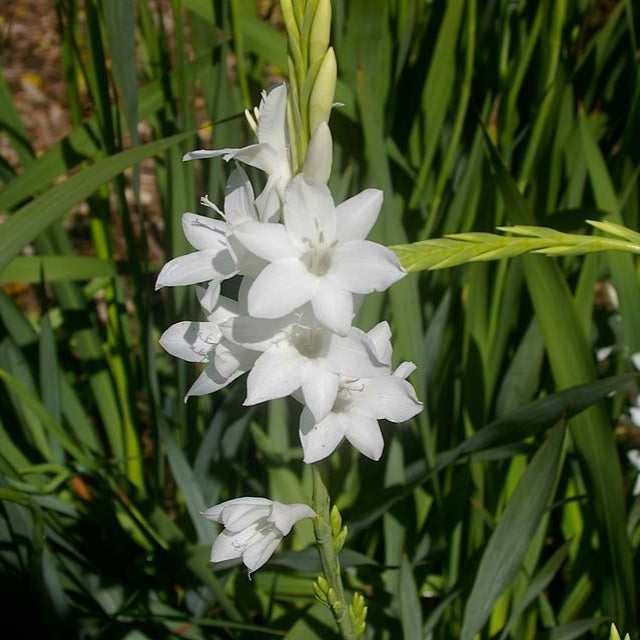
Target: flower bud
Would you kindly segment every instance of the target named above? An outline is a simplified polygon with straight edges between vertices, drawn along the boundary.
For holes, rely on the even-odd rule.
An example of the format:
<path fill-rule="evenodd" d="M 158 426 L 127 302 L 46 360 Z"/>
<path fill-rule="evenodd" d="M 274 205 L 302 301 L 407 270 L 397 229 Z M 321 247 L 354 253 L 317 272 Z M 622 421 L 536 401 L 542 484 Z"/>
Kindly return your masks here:
<path fill-rule="evenodd" d="M 333 536 L 335 537 L 339 535 L 342 527 L 342 520 L 340 512 L 336 504 L 331 508 L 330 517 L 330 523 L 332 531 Z"/>
<path fill-rule="evenodd" d="M 330 0 L 320 0 L 316 10 L 311 30 L 309 42 L 309 65 L 311 65 L 317 60 L 324 56 L 329 45 L 331 25 L 331 4 Z"/>
<path fill-rule="evenodd" d="M 329 127 L 326 122 L 321 122 L 315 131 L 311 139 L 304 159 L 303 172 L 305 176 L 309 179 L 322 184 L 327 184 L 330 176 L 332 163 L 332 139 Z M 331 515 L 333 529 L 333 509 Z M 339 532 L 339 525 L 337 529 Z"/>
<path fill-rule="evenodd" d="M 320 602 L 328 606 L 327 596 L 326 594 L 329 588 L 328 582 L 326 580 L 323 576 L 319 576 L 313 583 L 313 588 L 315 596 Z"/>
<path fill-rule="evenodd" d="M 316 78 L 314 86 L 311 93 L 309 105 L 309 119 L 310 131 L 312 135 L 321 122 L 328 122 L 334 98 L 337 74 L 337 69 L 335 56 L 333 48 L 329 48 L 324 57 Z"/>
<path fill-rule="evenodd" d="M 333 538 L 333 546 L 335 553 L 339 553 L 343 547 L 348 533 L 348 529 L 346 526 Z"/>
<path fill-rule="evenodd" d="M 289 38 L 298 43 L 300 42 L 300 35 L 291 0 L 280 0 L 280 5 L 284 24 Z"/>

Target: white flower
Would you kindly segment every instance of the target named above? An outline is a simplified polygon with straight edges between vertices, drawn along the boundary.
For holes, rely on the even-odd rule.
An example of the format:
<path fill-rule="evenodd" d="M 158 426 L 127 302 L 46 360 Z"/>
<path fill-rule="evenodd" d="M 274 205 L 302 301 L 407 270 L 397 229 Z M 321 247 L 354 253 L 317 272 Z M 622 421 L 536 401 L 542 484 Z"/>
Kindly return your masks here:
<path fill-rule="evenodd" d="M 640 495 L 640 450 L 635 449 L 628 452 L 627 455 L 629 461 L 635 468 L 638 473 L 635 484 L 631 495 L 635 496 Z"/>
<path fill-rule="evenodd" d="M 258 143 L 239 148 L 227 148 L 216 150 L 195 150 L 184 155 L 183 160 L 189 160 L 222 156 L 227 161 L 234 159 L 263 170 L 269 175 L 266 187 L 256 201 L 262 209 L 271 213 L 278 212 L 280 207 L 279 197 L 283 196 L 284 190 L 292 175 L 286 115 L 287 107 L 287 88 L 284 83 L 271 89 L 269 93 L 263 92 L 259 109 L 254 109 L 255 120 L 249 112 L 245 112 L 248 122 L 258 137 Z"/>
<path fill-rule="evenodd" d="M 341 378 L 335 401 L 331 410 L 324 419 L 317 421 L 307 406 L 302 410 L 299 427 L 305 463 L 313 463 L 330 455 L 345 438 L 364 455 L 377 461 L 382 455 L 384 443 L 378 420 L 383 419 L 398 423 L 408 420 L 422 411 L 422 403 L 417 399 L 414 389 L 406 379 L 415 369 L 414 363 L 404 362 L 392 374 L 390 366 L 391 356 L 389 326 L 385 321 L 377 326 L 368 334 L 376 344 L 380 356 L 387 364 L 387 374 L 369 378 Z"/>
<path fill-rule="evenodd" d="M 265 225 L 254 222 L 247 222 L 234 228 L 234 235 L 252 253 L 270 263 L 259 274 L 248 292 L 248 312 L 252 317 L 272 319 L 282 317 L 310 301 L 315 316 L 321 325 L 341 335 L 348 334 L 354 311 L 353 294 L 364 294 L 384 290 L 404 276 L 405 272 L 393 252 L 381 245 L 364 240 L 376 221 L 382 202 L 382 191 L 367 189 L 336 207 L 329 190 L 325 185 L 310 181 L 301 173 L 294 178 L 286 189 L 284 205 L 284 224 Z"/>
<path fill-rule="evenodd" d="M 167 329 L 160 338 L 160 344 L 169 354 L 190 362 L 206 363 L 206 367 L 187 392 L 185 401 L 191 396 L 198 396 L 212 393 L 226 386 L 246 372 L 253 366 L 258 354 L 232 342 L 225 338 L 220 329 L 220 323 L 237 315 L 237 303 L 221 295 L 217 307 L 208 317 L 207 322 L 195 322 L 185 321 L 176 323 Z"/>
<path fill-rule="evenodd" d="M 247 395 L 244 405 L 251 405 L 290 395 L 300 389 L 306 405 L 318 421 L 325 417 L 335 402 L 341 377 L 372 377 L 386 374 L 386 365 L 380 358 L 375 344 L 369 336 L 357 328 L 351 328 L 346 336 L 339 336 L 318 325 L 308 309 L 304 308 L 297 312 L 276 320 L 265 320 L 239 314 L 220 324 L 221 332 L 231 341 L 243 347 L 260 353 L 247 379 Z"/>
<path fill-rule="evenodd" d="M 206 300 L 200 300 L 208 310 L 212 310 L 219 294 L 221 282 L 239 273 L 257 272 L 264 266 L 263 262 L 247 252 L 231 235 L 235 225 L 242 224 L 248 221 L 261 222 L 269 222 L 271 218 L 255 205 L 252 186 L 244 170 L 237 168 L 232 172 L 227 183 L 224 212 L 219 209 L 205 197 L 201 202 L 220 214 L 224 221 L 192 213 L 185 213 L 182 218 L 182 225 L 185 236 L 196 251 L 170 260 L 162 269 L 156 281 L 156 290 L 165 286 L 175 286 L 209 282 Z"/>
<path fill-rule="evenodd" d="M 289 533 L 294 524 L 303 519 L 315 517 L 315 512 L 306 504 L 284 504 L 264 498 L 254 497 L 245 497 L 224 502 L 209 509 L 202 513 L 204 517 L 224 525 L 225 529 L 216 538 L 211 554 L 211 562 L 218 562 L 240 557 L 251 573 L 264 565 L 274 552 L 283 537 Z"/>
<path fill-rule="evenodd" d="M 640 428 L 640 395 L 637 395 L 635 401 L 629 408 L 630 416 L 631 420 L 635 427 Z"/>

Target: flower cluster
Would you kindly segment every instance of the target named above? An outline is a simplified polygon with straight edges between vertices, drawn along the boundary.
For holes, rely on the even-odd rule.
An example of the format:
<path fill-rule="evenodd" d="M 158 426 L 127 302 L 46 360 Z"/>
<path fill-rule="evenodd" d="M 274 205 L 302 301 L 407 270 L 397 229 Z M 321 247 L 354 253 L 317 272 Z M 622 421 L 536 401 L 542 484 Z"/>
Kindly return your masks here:
<path fill-rule="evenodd" d="M 300 418 L 300 436 L 306 462 L 314 462 L 330 455 L 344 438 L 371 459 L 379 459 L 384 447 L 378 419 L 402 422 L 416 415 L 422 407 L 407 379 L 414 366 L 407 362 L 392 371 L 389 324 L 383 322 L 366 333 L 352 325 L 355 310 L 364 294 L 384 290 L 406 274 L 392 251 L 366 239 L 380 212 L 383 192 L 371 188 L 336 206 L 326 183 L 330 172 L 332 153 L 331 135 L 325 122 L 318 126 L 310 142 L 302 172 L 293 176 L 287 140 L 287 90 L 284 84 L 263 95 L 260 107 L 250 119 L 259 142 L 240 149 L 200 150 L 186 154 L 185 160 L 218 156 L 243 162 L 267 172 L 266 186 L 257 199 L 247 175 L 239 165 L 230 173 L 223 211 L 205 198 L 202 202 L 220 216 L 220 220 L 187 212 L 183 217 L 183 230 L 195 252 L 170 260 L 160 272 L 156 287 L 207 283 L 197 291 L 207 321 L 179 322 L 165 331 L 160 344 L 173 356 L 207 365 L 186 395 L 202 395 L 217 391 L 248 371 L 246 406 L 291 395 L 304 405 Z M 237 301 L 220 294 L 221 283 L 233 277 L 241 278 Z"/>
<path fill-rule="evenodd" d="M 345 438 L 363 454 L 377 461 L 381 457 L 384 444 L 378 421 L 404 422 L 418 413 L 422 406 L 407 378 L 415 366 L 407 362 L 392 370 L 391 330 L 385 321 L 365 332 L 352 325 L 355 313 L 365 294 L 386 289 L 406 274 L 391 250 L 365 239 L 379 216 L 384 194 L 370 188 L 336 205 L 327 186 L 332 164 L 332 138 L 327 122 L 318 123 L 309 142 L 300 172 L 295 174 L 288 138 L 287 86 L 283 84 L 264 94 L 259 108 L 246 116 L 259 141 L 244 148 L 194 151 L 185 155 L 185 160 L 220 156 L 236 165 L 229 177 L 223 210 L 206 198 L 201 201 L 217 218 L 188 213 L 183 215 L 183 233 L 196 251 L 169 261 L 159 273 L 156 287 L 199 284 L 198 297 L 207 320 L 179 322 L 168 328 L 159 340 L 165 350 L 176 357 L 206 365 L 187 393 L 187 397 L 213 393 L 248 372 L 245 406 L 291 395 L 303 405 L 298 426 L 306 463 L 313 463 L 330 455 Z M 204 514 L 216 520 L 220 514 L 229 532 L 221 535 L 215 545 L 212 560 L 242 556 L 250 570 L 260 565 L 265 554 L 269 556 L 284 530 L 275 519 L 276 530 L 269 529 L 260 509 L 267 509 L 259 498 L 251 514 L 262 519 L 233 526 L 224 514 L 238 511 L 230 502 L 213 508 Z M 249 178 L 239 163 L 247 164 L 266 172 L 266 186 L 256 198 Z M 232 278 L 239 280 L 236 297 L 230 298 L 221 292 L 222 283 Z M 245 536 L 265 542 L 253 558 L 253 544 Z M 260 532 L 270 530 L 268 541 Z"/>

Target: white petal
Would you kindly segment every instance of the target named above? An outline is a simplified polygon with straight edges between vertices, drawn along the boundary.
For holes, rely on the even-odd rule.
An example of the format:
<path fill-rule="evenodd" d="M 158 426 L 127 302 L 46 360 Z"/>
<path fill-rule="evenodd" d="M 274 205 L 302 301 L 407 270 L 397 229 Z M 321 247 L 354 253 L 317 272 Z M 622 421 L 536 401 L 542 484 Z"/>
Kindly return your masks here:
<path fill-rule="evenodd" d="M 280 159 L 275 149 L 267 144 L 255 144 L 240 148 L 226 148 L 218 150 L 198 150 L 187 153 L 183 157 L 183 161 L 216 157 L 223 156 L 225 161 L 235 159 L 267 172 L 268 173 L 276 173 L 280 168 Z"/>
<path fill-rule="evenodd" d="M 254 195 L 252 185 L 245 171 L 238 166 L 229 176 L 226 186 L 225 205 L 224 204 L 225 216 L 230 225 L 234 225 L 242 221 L 256 219 L 256 211 L 254 203 Z"/>
<path fill-rule="evenodd" d="M 326 358 L 328 362 L 327 368 L 345 377 L 352 378 L 366 378 L 388 374 L 388 367 L 377 359 L 374 348 L 368 336 L 359 329 L 352 327 L 347 337 L 343 337 L 333 334 L 329 338 Z"/>
<path fill-rule="evenodd" d="M 238 304 L 236 301 L 224 296 L 219 296 L 216 307 L 208 316 L 208 321 L 215 322 L 219 325 L 230 320 L 238 316 Z"/>
<path fill-rule="evenodd" d="M 224 509 L 222 513 L 222 522 L 225 528 L 232 532 L 239 532 L 249 527 L 258 521 L 267 518 L 271 511 L 271 504 L 266 504 L 249 507 L 243 505 L 233 506 L 229 506 Z"/>
<path fill-rule="evenodd" d="M 627 452 L 627 457 L 630 462 L 636 469 L 640 470 L 640 450 L 634 449 Z"/>
<path fill-rule="evenodd" d="M 406 379 L 417 369 L 416 365 L 412 362 L 404 361 L 399 365 L 393 373 L 393 376 L 400 377 L 398 378 Z"/>
<path fill-rule="evenodd" d="M 287 89 L 286 84 L 281 84 L 272 88 L 262 99 L 259 110 L 260 114 L 258 121 L 258 138 L 261 143 L 268 143 L 275 149 L 284 151 L 288 147 L 287 136 L 286 111 L 287 109 Z"/>
<path fill-rule="evenodd" d="M 273 346 L 258 358 L 247 379 L 247 396 L 244 405 L 252 405 L 269 400 L 287 396 L 300 387 L 302 382 L 301 378 L 306 360 L 295 349 L 284 343 L 280 343 Z"/>
<path fill-rule="evenodd" d="M 213 545 L 210 558 L 210 562 L 220 562 L 225 560 L 229 560 L 241 557 L 244 550 L 244 548 L 236 544 L 236 539 L 238 534 L 234 534 L 223 530 L 217 537 Z"/>
<path fill-rule="evenodd" d="M 248 547 L 243 554 L 242 558 L 245 565 L 249 569 L 249 573 L 254 572 L 266 563 L 278 546 L 282 538 L 277 532 L 270 530 L 256 542 Z"/>
<path fill-rule="evenodd" d="M 344 433 L 341 425 L 337 418 L 336 414 L 331 413 L 327 416 L 321 422 L 317 423 L 309 410 L 305 407 L 302 412 L 300 419 L 299 434 L 304 453 L 304 462 L 310 464 L 323 459 L 330 455 L 337 447 L 343 439 Z"/>
<path fill-rule="evenodd" d="M 367 189 L 350 198 L 336 207 L 337 221 L 337 238 L 342 242 L 347 242 L 353 240 L 364 240 L 372 229 L 379 215 L 383 200 L 383 191 L 376 189 Z"/>
<path fill-rule="evenodd" d="M 207 367 L 200 375 L 192 385 L 185 395 L 185 402 L 192 396 L 201 396 L 213 393 L 225 387 L 233 381 L 245 373 L 247 371 L 239 369 L 228 377 L 221 375 L 215 366 L 215 362 L 210 362 Z"/>
<path fill-rule="evenodd" d="M 334 241 L 336 233 L 336 213 L 334 203 L 329 190 L 325 185 L 310 182 L 300 173 L 290 182 L 285 191 L 284 202 L 284 220 L 287 230 L 296 244 L 303 248 L 309 241 L 316 243 L 321 232 L 325 243 L 329 244 Z"/>
<path fill-rule="evenodd" d="M 216 347 L 211 360 L 216 370 L 221 377 L 230 377 L 235 375 L 237 371 L 246 372 L 253 366 L 258 354 L 255 352 L 248 350 L 223 338 Z"/>
<path fill-rule="evenodd" d="M 321 122 L 316 129 L 308 145 L 304 161 L 303 170 L 304 175 L 310 180 L 323 184 L 327 184 L 330 176 L 332 163 L 332 139 L 329 127 L 326 122 Z"/>
<path fill-rule="evenodd" d="M 307 374 L 302 382 L 302 391 L 305 403 L 313 415 L 316 421 L 320 421 L 326 417 L 331 410 L 335 402 L 337 395 L 339 383 L 339 376 L 324 369 L 320 366 L 316 365 L 307 366 Z"/>
<path fill-rule="evenodd" d="M 182 217 L 182 225 L 183 231 L 188 242 L 196 249 L 200 251 L 208 250 L 218 252 L 227 249 L 226 230 L 227 226 L 225 222 L 208 217 L 199 215 L 192 213 L 185 213 Z"/>
<path fill-rule="evenodd" d="M 209 283 L 207 287 L 197 287 L 196 293 L 199 303 L 207 314 L 211 314 L 215 309 L 220 296 L 221 284 L 220 280 L 214 280 Z"/>
<path fill-rule="evenodd" d="M 350 292 L 342 290 L 336 287 L 329 281 L 325 278 L 321 278 L 315 295 L 311 301 L 314 314 L 320 324 L 332 331 L 343 336 L 347 334 L 350 328 L 354 313 L 353 308 L 353 296 Z"/>
<path fill-rule="evenodd" d="M 344 426 L 345 436 L 350 443 L 364 455 L 376 461 L 380 459 L 384 448 L 384 441 L 377 420 L 363 415 L 356 415 L 351 413 L 340 416 Z"/>
<path fill-rule="evenodd" d="M 293 504 L 283 504 L 274 500 L 268 520 L 279 532 L 283 536 L 288 535 L 295 523 L 304 518 L 313 518 L 316 514 L 308 505 L 299 503 Z"/>
<path fill-rule="evenodd" d="M 632 354 L 631 359 L 632 363 L 636 369 L 636 370 L 640 370 L 640 353 L 636 353 Z"/>
<path fill-rule="evenodd" d="M 222 336 L 217 324 L 212 322 L 196 322 L 182 321 L 171 326 L 160 337 L 159 343 L 167 352 L 174 356 L 190 362 L 208 362 L 209 354 L 220 340 Z"/>
<path fill-rule="evenodd" d="M 222 522 L 222 514 L 225 509 L 229 507 L 243 506 L 248 509 L 257 506 L 270 506 L 274 502 L 266 498 L 258 497 L 252 497 L 248 496 L 225 501 L 213 506 L 201 513 L 202 516 L 210 520 L 218 522 Z"/>
<path fill-rule="evenodd" d="M 396 423 L 408 420 L 419 413 L 422 409 L 422 405 L 419 401 L 411 384 L 404 379 L 394 376 L 381 376 L 360 381 L 364 384 L 363 390 L 359 393 L 354 401 L 357 405 L 357 410 L 379 419 L 386 419 Z"/>
<path fill-rule="evenodd" d="M 630 416 L 633 423 L 636 427 L 640 427 L 640 408 L 632 406 L 631 408 L 630 406 Z"/>
<path fill-rule="evenodd" d="M 299 257 L 301 253 L 292 243 L 283 224 L 272 224 L 257 222 L 245 222 L 233 228 L 233 234 L 246 249 L 255 255 L 269 262 L 273 262 L 286 257 Z"/>
<path fill-rule="evenodd" d="M 188 152 L 183 155 L 183 161 L 188 161 L 198 159 L 212 158 L 222 156 L 229 153 L 238 150 L 236 149 L 223 148 L 225 149 L 213 150 L 208 150 L 204 149 L 196 150 Z"/>
<path fill-rule="evenodd" d="M 199 283 L 221 277 L 221 274 L 214 264 L 215 252 L 207 251 L 197 251 L 173 259 L 164 265 L 159 274 L 155 286 L 156 290 L 166 286 L 179 286 Z"/>
<path fill-rule="evenodd" d="M 640 495 L 640 474 L 639 474 L 636 479 L 632 493 L 633 497 Z"/>
<path fill-rule="evenodd" d="M 600 348 L 596 350 L 596 358 L 598 362 L 602 362 L 609 358 L 614 349 L 614 346 L 608 346 L 606 347 Z"/>
<path fill-rule="evenodd" d="M 279 176 L 271 175 L 268 179 L 264 189 L 256 199 L 255 204 L 258 214 L 258 218 L 261 222 L 270 223 L 279 222 L 281 209 L 281 198 L 279 194 L 279 183 L 281 179 Z"/>
<path fill-rule="evenodd" d="M 248 293 L 248 307 L 250 315 L 261 318 L 276 318 L 284 316 L 307 302 L 315 295 L 318 285 L 318 277 L 310 273 L 298 258 L 286 258 L 269 264 L 257 277 L 253 282 Z"/>
<path fill-rule="evenodd" d="M 329 270 L 327 274 L 333 281 L 349 291 L 366 294 L 375 291 L 383 291 L 406 275 L 406 271 L 401 266 L 394 253 L 381 245 L 367 241 L 351 241 L 338 247 L 334 252 Z"/>
<path fill-rule="evenodd" d="M 391 330 L 388 322 L 384 321 L 379 323 L 374 327 L 367 334 L 373 343 L 377 357 L 383 363 L 390 367 L 392 360 Z"/>
<path fill-rule="evenodd" d="M 220 328 L 224 336 L 231 341 L 256 351 L 264 351 L 284 336 L 284 330 L 290 326 L 290 316 L 278 319 L 271 319 L 255 318 L 248 316 L 239 316 L 226 321 Z"/>

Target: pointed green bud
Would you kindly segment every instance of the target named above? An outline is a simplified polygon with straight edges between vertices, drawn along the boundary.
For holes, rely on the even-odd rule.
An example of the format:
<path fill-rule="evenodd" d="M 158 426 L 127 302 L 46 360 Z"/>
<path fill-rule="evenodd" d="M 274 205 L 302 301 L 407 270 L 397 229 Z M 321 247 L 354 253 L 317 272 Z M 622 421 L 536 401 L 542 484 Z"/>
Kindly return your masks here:
<path fill-rule="evenodd" d="M 348 528 L 345 526 L 333 540 L 333 546 L 335 553 L 339 553 L 343 547 L 348 533 Z"/>
<path fill-rule="evenodd" d="M 326 594 L 322 589 L 317 580 L 313 582 L 313 588 L 316 599 L 322 603 L 328 605 Z"/>
<path fill-rule="evenodd" d="M 300 35 L 293 8 L 292 0 L 280 0 L 280 5 L 284 23 L 288 36 L 293 40 L 300 43 Z"/>
<path fill-rule="evenodd" d="M 364 634 L 366 627 L 366 620 L 368 608 L 365 604 L 365 600 L 362 594 L 356 592 L 353 596 L 351 604 L 349 606 L 349 612 L 354 632 L 357 636 Z"/>
<path fill-rule="evenodd" d="M 323 122 L 328 122 L 331 112 L 335 91 L 337 75 L 337 69 L 335 56 L 333 48 L 329 48 L 324 57 L 316 78 L 314 86 L 311 93 L 309 104 L 309 121 L 311 136 L 315 132 L 316 128 Z"/>
<path fill-rule="evenodd" d="M 307 0 L 292 0 L 294 14 L 296 20 L 299 27 L 303 24 L 304 12 L 306 5 Z"/>
<path fill-rule="evenodd" d="M 365 601 L 364 597 L 361 593 L 357 592 L 353 595 L 351 607 L 352 606 L 354 614 L 359 618 L 361 617 L 365 607 Z"/>
<path fill-rule="evenodd" d="M 333 587 L 329 587 L 326 593 L 327 599 L 331 607 L 332 606 L 333 607 L 338 600 L 338 597 L 336 592 Z"/>
<path fill-rule="evenodd" d="M 620 636 L 618 631 L 616 625 L 612 623 L 610 631 L 610 639 L 608 640 L 620 640 Z M 630 638 L 629 634 L 626 634 L 624 640 L 630 640 Z"/>
<path fill-rule="evenodd" d="M 311 65 L 318 59 L 322 58 L 325 54 L 329 45 L 330 38 L 332 9 L 330 0 L 320 0 L 316 10 L 311 30 L 309 41 L 309 65 Z"/>
<path fill-rule="evenodd" d="M 318 576 L 316 580 L 316 582 L 324 594 L 327 594 L 330 588 L 330 586 L 328 582 L 324 576 Z"/>
<path fill-rule="evenodd" d="M 342 520 L 340 512 L 337 506 L 335 505 L 331 508 L 330 517 L 330 523 L 333 537 L 336 537 L 340 533 L 342 525 Z M 320 124 L 323 125 L 328 129 L 326 122 Z M 324 127 L 319 126 L 318 129 L 319 130 Z"/>

